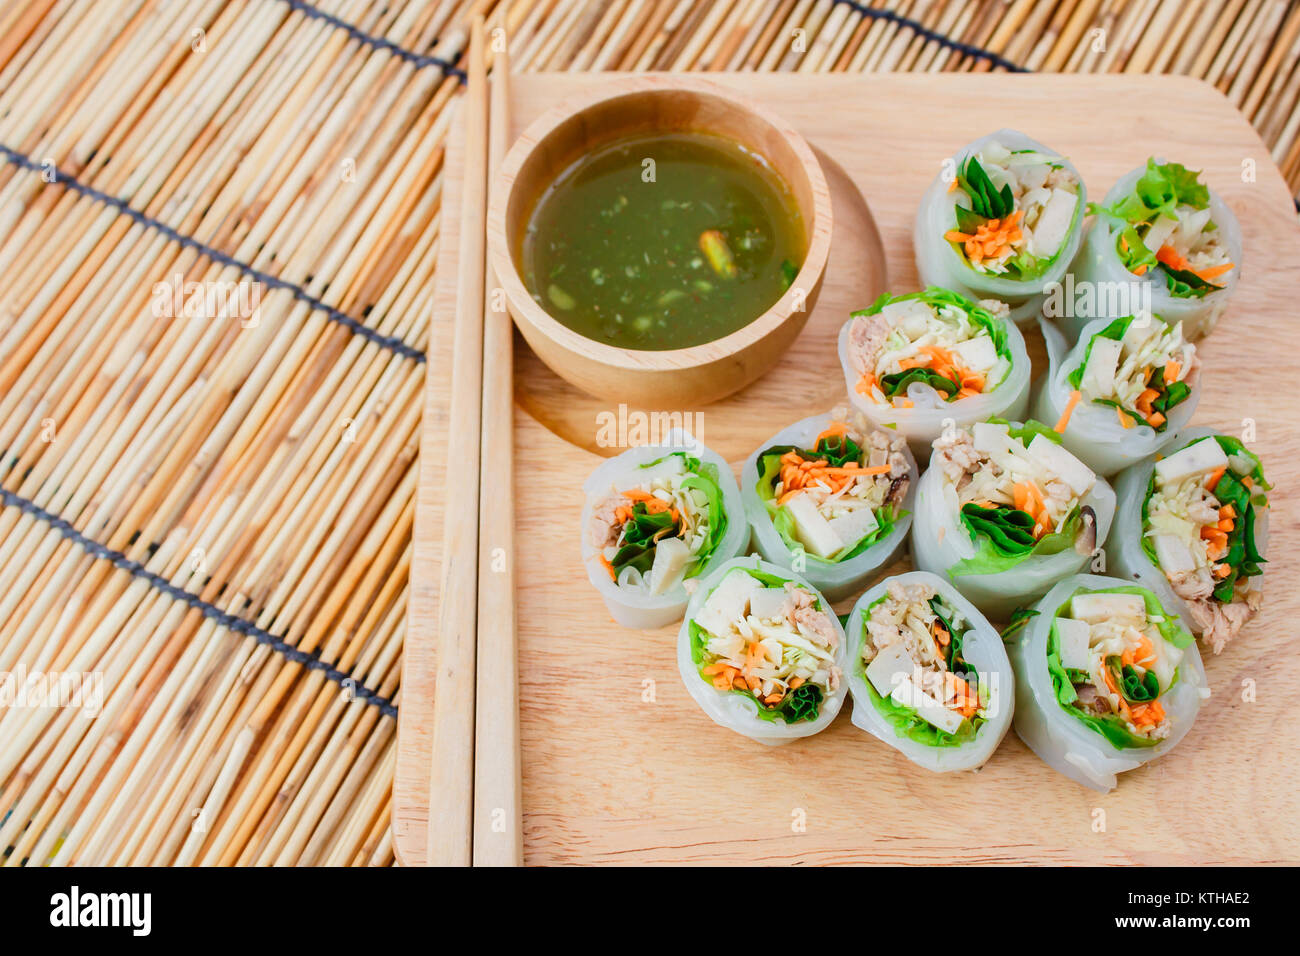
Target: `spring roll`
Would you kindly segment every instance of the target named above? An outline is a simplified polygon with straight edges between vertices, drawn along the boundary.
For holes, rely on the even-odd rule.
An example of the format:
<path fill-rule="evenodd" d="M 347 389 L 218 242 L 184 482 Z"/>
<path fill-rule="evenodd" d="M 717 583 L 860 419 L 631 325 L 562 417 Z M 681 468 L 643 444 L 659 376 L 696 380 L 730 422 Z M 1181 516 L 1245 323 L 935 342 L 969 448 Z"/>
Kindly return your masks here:
<path fill-rule="evenodd" d="M 860 414 L 839 407 L 828 414 L 805 419 L 778 432 L 748 459 L 742 471 L 742 498 L 758 550 L 766 561 L 801 574 L 833 602 L 860 590 L 872 573 L 894 558 L 902 546 L 909 531 L 917 471 L 915 460 L 902 437 L 883 430 L 873 430 Z"/>
<path fill-rule="evenodd" d="M 1067 353 L 1064 338 L 1049 322 L 1042 323 L 1050 361 L 1049 370 L 1040 383 L 1034 401 L 1034 416 L 1041 421 L 1060 423 L 1063 445 L 1098 473 L 1107 477 L 1165 447 L 1176 431 L 1187 425 L 1200 398 L 1201 364 L 1194 345 L 1184 339 L 1181 322 L 1169 325 L 1158 317 L 1145 313 L 1109 320 L 1097 319 L 1085 326 L 1077 343 Z"/>
<path fill-rule="evenodd" d="M 680 620 L 688 600 L 686 583 L 747 550 L 750 536 L 734 475 L 726 461 L 685 432 L 674 431 L 665 445 L 637 447 L 601 464 L 584 485 L 585 503 L 582 516 L 583 558 L 591 583 L 599 590 L 612 616 L 622 626 L 634 628 L 655 628 Z"/>
<path fill-rule="evenodd" d="M 1180 432 L 1159 460 L 1152 459 L 1133 465 L 1117 478 L 1117 529 L 1108 549 L 1118 576 L 1137 581 L 1159 596 L 1163 605 L 1178 610 L 1183 624 L 1217 655 L 1261 606 L 1263 566 L 1267 547 L 1269 503 L 1266 492 L 1270 489 L 1258 457 L 1235 438 L 1200 427 Z"/>
<path fill-rule="evenodd" d="M 1164 755 L 1188 732 L 1209 689 L 1195 641 L 1172 609 L 1165 608 L 1152 591 L 1117 579 L 1091 574 L 1072 576 L 1058 583 L 1006 637 L 1016 680 L 1015 731 L 1043 761 L 1080 784 L 1105 792 L 1116 787 L 1116 775 Z"/>
<path fill-rule="evenodd" d="M 1200 174 L 1175 163 L 1163 163 L 1153 159 L 1120 179 L 1099 206 L 1091 207 L 1095 215 L 1082 250 L 1073 268 L 1076 285 L 1087 281 L 1093 289 L 1118 288 L 1140 282 L 1139 292 L 1150 300 L 1146 308 L 1173 324 L 1182 322 L 1186 336 L 1194 340 L 1207 334 L 1223 311 L 1237 282 L 1242 255 L 1242 235 L 1236 217 L 1217 195 L 1200 182 Z M 1063 320 L 1067 333 L 1075 336 L 1092 317 L 1086 312 Z"/>
<path fill-rule="evenodd" d="M 927 769 L 939 772 L 976 769 L 990 757 L 1010 727 L 1014 705 L 1014 677 L 998 631 L 949 583 L 929 572 L 917 571 L 889 578 L 866 592 L 852 609 L 848 625 L 848 683 L 853 702 L 852 722 Z"/>
<path fill-rule="evenodd" d="M 678 668 L 689 693 L 714 722 L 764 744 L 777 745 L 820 732 L 833 721 L 847 694 L 843 679 L 846 662 L 844 632 L 825 597 L 800 576 L 751 556 L 726 562 L 703 581 L 691 599 L 678 640 Z"/>
<path fill-rule="evenodd" d="M 954 430 L 934 443 L 930 464 L 919 482 L 911 540 L 914 563 L 923 570 L 947 576 L 967 599 L 989 616 L 1002 616 L 1042 595 L 1061 578 L 1082 570 L 1109 533 L 1116 499 L 1109 485 L 1060 444 L 1060 436 L 1040 423 L 993 420 Z"/>
<path fill-rule="evenodd" d="M 970 299 L 993 298 L 1008 303 L 1012 320 L 1020 323 L 1037 320 L 1049 285 L 1062 280 L 1081 243 L 1086 191 L 1078 171 L 1065 158 L 1019 132 L 1007 128 L 987 135 L 962 148 L 954 158 L 955 168 L 938 176 L 923 196 L 914 225 L 914 244 L 919 274 L 924 284 L 955 290 Z"/>
<path fill-rule="evenodd" d="M 914 452 L 925 453 L 949 421 L 962 426 L 994 416 L 1019 419 L 1027 412 L 1030 382 L 1030 363 L 1019 328 L 1009 320 L 1006 304 L 992 299 L 975 303 L 957 293 L 934 287 L 917 293 L 882 297 L 868 309 L 854 312 L 839 334 L 839 355 L 852 404 L 876 427 L 889 427 L 907 439 Z"/>

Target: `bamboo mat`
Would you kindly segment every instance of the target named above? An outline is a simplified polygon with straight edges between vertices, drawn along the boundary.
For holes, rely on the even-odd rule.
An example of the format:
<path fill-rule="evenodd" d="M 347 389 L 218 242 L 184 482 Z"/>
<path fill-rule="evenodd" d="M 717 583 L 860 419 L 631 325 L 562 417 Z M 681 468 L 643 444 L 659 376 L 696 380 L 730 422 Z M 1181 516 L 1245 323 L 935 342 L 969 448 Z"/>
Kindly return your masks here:
<path fill-rule="evenodd" d="M 467 22 L 480 11 L 498 28 L 503 12 L 490 0 L 319 0 L 2 0 L 0 21 L 0 674 L 81 680 L 81 707 L 6 701 L 0 712 L 0 848 L 5 863 L 390 865 L 389 819 L 422 387 L 428 363 L 441 375 L 449 343 L 428 341 L 444 144 L 453 116 Z M 1191 73 L 1215 83 L 1254 123 L 1294 188 L 1300 189 L 1300 2 L 1281 0 L 896 1 L 875 6 L 832 0 L 513 0 L 508 27 L 515 70 L 1063 70 Z"/>

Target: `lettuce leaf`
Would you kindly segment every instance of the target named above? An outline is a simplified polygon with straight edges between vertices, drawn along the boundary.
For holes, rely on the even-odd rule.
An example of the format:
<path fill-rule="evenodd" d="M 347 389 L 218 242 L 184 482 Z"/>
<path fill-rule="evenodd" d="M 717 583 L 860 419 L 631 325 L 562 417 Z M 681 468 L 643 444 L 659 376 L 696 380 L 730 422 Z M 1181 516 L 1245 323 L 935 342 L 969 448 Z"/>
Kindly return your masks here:
<path fill-rule="evenodd" d="M 882 294 L 871 306 L 851 313 L 853 317 L 868 317 L 880 313 L 886 305 L 909 300 L 919 300 L 937 310 L 945 306 L 953 307 L 963 312 L 971 322 L 987 332 L 995 348 L 996 354 L 1009 362 L 1013 361 L 1005 320 L 1000 319 L 975 302 L 953 291 L 935 286 L 931 286 L 921 291 L 899 295 Z"/>
<path fill-rule="evenodd" d="M 728 522 L 721 490 L 719 469 L 712 462 L 706 462 L 679 450 L 644 464 L 640 468 L 651 468 L 671 458 L 680 458 L 689 476 L 681 482 L 684 489 L 701 491 L 706 496 L 710 530 L 707 541 L 692 558 L 684 578 L 691 578 L 702 574 L 724 537 Z M 616 575 L 631 564 L 644 574 L 651 569 L 657 543 L 652 537 L 655 532 L 667 526 L 675 528 L 669 536 L 681 536 L 681 528 L 667 513 L 647 517 L 645 505 L 638 503 L 633 508 L 635 533 L 625 535 L 625 545 L 611 562 Z"/>

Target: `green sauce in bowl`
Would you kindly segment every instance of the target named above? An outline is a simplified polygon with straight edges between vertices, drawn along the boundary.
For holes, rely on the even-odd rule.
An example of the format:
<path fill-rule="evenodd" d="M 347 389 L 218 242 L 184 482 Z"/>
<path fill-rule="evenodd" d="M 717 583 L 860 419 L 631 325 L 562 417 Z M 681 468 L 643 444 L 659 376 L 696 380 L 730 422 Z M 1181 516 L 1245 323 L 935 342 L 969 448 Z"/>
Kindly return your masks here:
<path fill-rule="evenodd" d="M 589 339 L 639 351 L 680 349 L 714 341 L 740 329 L 767 311 L 791 285 L 805 254 L 804 228 L 790 188 L 762 157 L 729 140 L 708 134 L 684 132 L 623 138 L 586 155 L 568 167 L 540 197 L 527 223 L 522 242 L 522 278 L 533 298 L 556 320 Z"/>

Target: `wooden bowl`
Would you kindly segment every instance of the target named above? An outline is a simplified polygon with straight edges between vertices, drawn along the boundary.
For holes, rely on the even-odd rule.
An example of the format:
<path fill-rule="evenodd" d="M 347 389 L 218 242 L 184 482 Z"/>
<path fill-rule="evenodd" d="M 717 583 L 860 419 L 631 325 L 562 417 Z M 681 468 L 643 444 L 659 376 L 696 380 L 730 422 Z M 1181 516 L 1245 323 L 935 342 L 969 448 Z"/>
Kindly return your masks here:
<path fill-rule="evenodd" d="M 680 75 L 658 75 L 615 77 L 545 113 L 529 126 L 509 151 L 493 185 L 487 224 L 489 259 L 517 327 L 536 354 L 561 377 L 594 396 L 642 408 L 683 409 L 714 401 L 744 387 L 770 368 L 788 348 L 803 327 L 817 296 L 830 248 L 832 223 L 830 194 L 823 172 L 808 143 L 779 117 L 706 80 Z M 560 323 L 538 304 L 526 288 L 521 273 L 523 232 L 539 198 L 561 173 L 584 154 L 612 141 L 650 132 L 712 132 L 762 155 L 787 183 L 799 208 L 807 253 L 793 284 L 772 307 L 743 328 L 711 342 L 681 349 L 656 351 L 621 348 L 590 339 Z"/>

